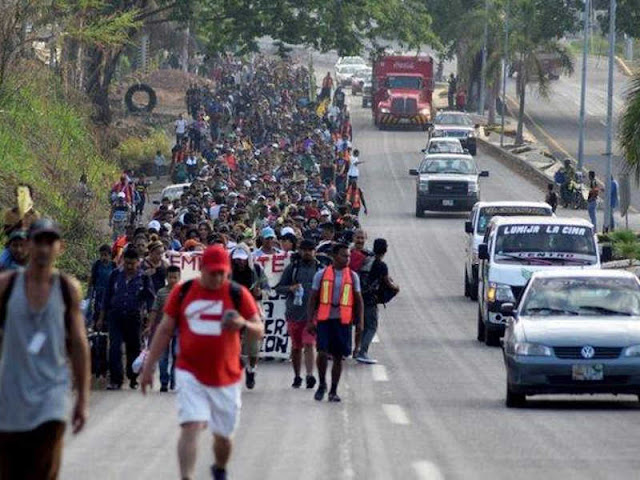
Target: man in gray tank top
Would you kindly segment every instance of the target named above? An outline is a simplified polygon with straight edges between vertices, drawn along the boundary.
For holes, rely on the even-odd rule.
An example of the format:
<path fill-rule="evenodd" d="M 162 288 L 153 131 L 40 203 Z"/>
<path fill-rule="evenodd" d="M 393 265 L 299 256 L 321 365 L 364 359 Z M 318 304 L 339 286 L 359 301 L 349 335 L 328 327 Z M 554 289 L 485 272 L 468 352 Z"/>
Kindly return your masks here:
<path fill-rule="evenodd" d="M 0 316 L 4 307 L 5 314 L 0 321 L 3 326 L 2 345 L 0 356 L 0 479 L 35 479 L 50 480 L 58 477 L 64 431 L 70 408 L 70 382 L 67 358 L 69 358 L 77 393 L 71 419 L 74 434 L 82 429 L 87 419 L 90 378 L 89 348 L 80 307 L 80 289 L 77 281 L 57 271 L 53 266 L 62 250 L 60 228 L 49 219 L 39 219 L 30 226 L 28 246 L 30 259 L 26 269 L 0 274 Z"/>

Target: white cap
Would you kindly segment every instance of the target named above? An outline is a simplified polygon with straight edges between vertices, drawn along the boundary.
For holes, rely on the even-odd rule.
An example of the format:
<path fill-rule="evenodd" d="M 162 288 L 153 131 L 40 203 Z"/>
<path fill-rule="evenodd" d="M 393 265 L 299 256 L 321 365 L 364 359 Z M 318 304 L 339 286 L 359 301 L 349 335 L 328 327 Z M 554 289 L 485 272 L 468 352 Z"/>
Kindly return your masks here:
<path fill-rule="evenodd" d="M 322 215 L 320 216 L 330 216 L 331 214 L 332 213 L 328 210 L 326 209 L 322 209 L 324 210 L 321 210 L 320 214 Z"/>
<path fill-rule="evenodd" d="M 156 220 L 151 220 L 153 221 L 150 221 L 147 228 L 150 229 L 154 229 L 159 232 L 161 228 L 161 226 L 160 222 Z"/>
<path fill-rule="evenodd" d="M 126 196 L 125 192 L 121 192 L 123 191 L 119 192 L 118 191 L 117 197 L 120 198 L 126 198 Z"/>
<path fill-rule="evenodd" d="M 247 188 L 251 188 L 252 185 L 250 181 L 249 180 L 245 180 L 244 182 L 244 186 Z"/>
<path fill-rule="evenodd" d="M 244 248 L 236 248 L 233 250 L 232 257 L 230 258 L 235 259 L 244 260 L 248 260 L 249 257 L 248 254 Z"/>
<path fill-rule="evenodd" d="M 280 232 L 280 235 L 283 236 L 289 234 L 295 235 L 295 232 L 293 228 L 289 226 L 285 226 L 287 227 L 282 228 Z"/>
<path fill-rule="evenodd" d="M 165 230 L 170 233 L 172 232 L 172 225 L 168 222 L 166 222 L 162 225 Z"/>

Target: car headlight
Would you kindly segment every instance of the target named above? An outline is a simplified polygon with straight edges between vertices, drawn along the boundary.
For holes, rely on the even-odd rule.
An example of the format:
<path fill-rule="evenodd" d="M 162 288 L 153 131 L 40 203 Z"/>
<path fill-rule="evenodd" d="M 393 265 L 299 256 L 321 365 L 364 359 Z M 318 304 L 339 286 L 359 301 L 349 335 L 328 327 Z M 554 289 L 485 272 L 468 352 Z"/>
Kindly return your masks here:
<path fill-rule="evenodd" d="M 470 182 L 468 185 L 468 192 L 471 193 L 477 193 L 479 190 L 479 186 L 477 182 Z"/>
<path fill-rule="evenodd" d="M 516 355 L 529 356 L 553 356 L 552 348 L 544 345 L 533 343 L 523 342 L 519 342 L 514 344 L 513 350 Z"/>
<path fill-rule="evenodd" d="M 640 357 L 640 345 L 635 345 L 627 347 L 623 350 L 622 355 L 624 357 Z"/>
<path fill-rule="evenodd" d="M 423 192 L 428 191 L 429 187 L 429 181 L 427 180 L 421 180 L 419 183 L 419 190 Z"/>
<path fill-rule="evenodd" d="M 389 109 L 385 107 L 381 107 L 380 110 L 381 113 L 390 113 L 390 110 Z"/>
<path fill-rule="evenodd" d="M 510 302 L 514 304 L 516 300 L 514 295 L 510 286 L 505 284 L 500 284 L 491 282 L 487 291 L 487 300 L 492 303 L 497 301 L 503 303 Z"/>

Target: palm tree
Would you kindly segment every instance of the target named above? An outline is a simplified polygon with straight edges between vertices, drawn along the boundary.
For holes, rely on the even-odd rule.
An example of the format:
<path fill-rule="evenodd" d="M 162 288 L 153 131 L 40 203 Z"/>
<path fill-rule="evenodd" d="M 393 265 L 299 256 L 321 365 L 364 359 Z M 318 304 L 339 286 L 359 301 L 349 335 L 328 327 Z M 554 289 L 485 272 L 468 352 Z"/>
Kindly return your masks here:
<path fill-rule="evenodd" d="M 633 174 L 635 178 L 636 184 L 640 184 L 640 72 L 635 74 L 627 94 L 626 104 L 620 121 L 618 134 L 625 165 L 628 172 Z"/>

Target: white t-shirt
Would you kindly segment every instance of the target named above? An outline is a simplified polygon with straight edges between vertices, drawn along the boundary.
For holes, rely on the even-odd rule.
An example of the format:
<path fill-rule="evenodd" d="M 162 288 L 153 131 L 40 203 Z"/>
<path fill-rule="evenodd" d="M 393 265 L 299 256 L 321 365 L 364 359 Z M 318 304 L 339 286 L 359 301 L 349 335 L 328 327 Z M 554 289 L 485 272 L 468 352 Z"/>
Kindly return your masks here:
<path fill-rule="evenodd" d="M 186 130 L 187 126 L 187 121 L 184 119 L 177 119 L 175 123 L 175 130 L 176 134 L 184 134 Z"/>
<path fill-rule="evenodd" d="M 358 178 L 359 176 L 359 168 L 358 166 L 360 162 L 359 157 L 353 156 L 352 156 L 349 169 L 348 172 L 348 176 L 350 177 L 354 177 Z"/>

